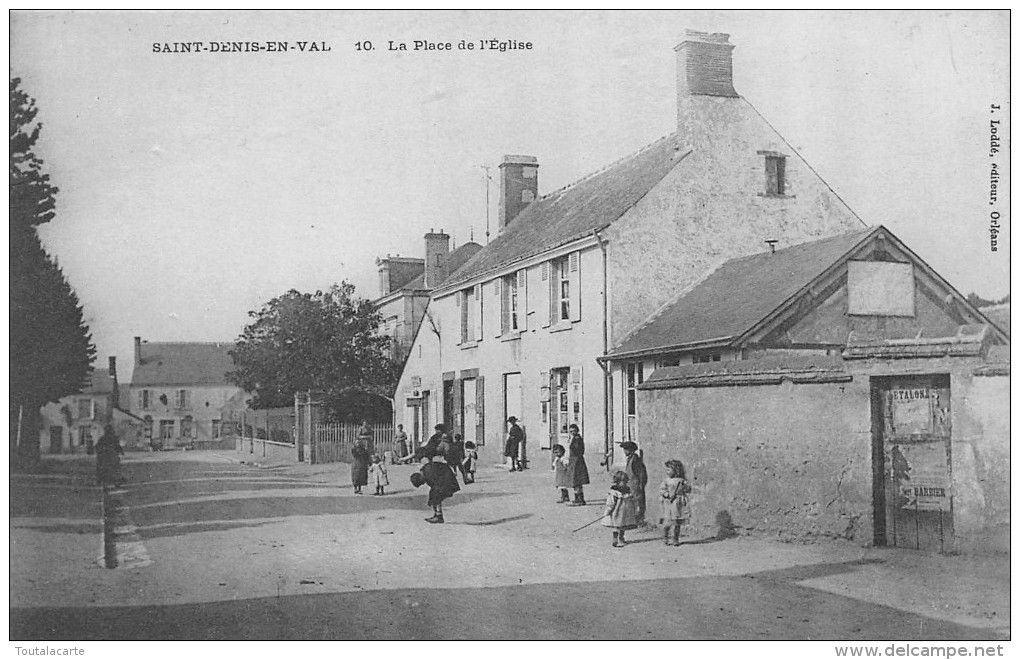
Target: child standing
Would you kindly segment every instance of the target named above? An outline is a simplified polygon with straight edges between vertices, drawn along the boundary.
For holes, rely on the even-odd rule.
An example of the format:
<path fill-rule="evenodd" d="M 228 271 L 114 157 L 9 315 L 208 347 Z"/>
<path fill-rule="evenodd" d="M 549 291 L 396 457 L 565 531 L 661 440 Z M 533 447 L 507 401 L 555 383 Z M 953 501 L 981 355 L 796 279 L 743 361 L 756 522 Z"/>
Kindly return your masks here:
<path fill-rule="evenodd" d="M 569 488 L 573 485 L 569 468 L 570 466 L 570 461 L 566 454 L 565 448 L 561 444 L 557 444 L 552 447 L 553 462 L 552 467 L 555 472 L 555 487 L 559 488 L 560 496 L 558 503 L 569 503 Z"/>
<path fill-rule="evenodd" d="M 387 471 L 384 463 L 382 463 L 378 454 L 373 454 L 371 458 L 372 462 L 369 468 L 369 481 L 375 485 L 375 491 L 374 495 L 384 495 L 384 487 L 389 485 Z"/>
<path fill-rule="evenodd" d="M 660 522 L 664 525 L 664 533 L 665 545 L 679 546 L 680 525 L 688 520 L 687 494 L 691 492 L 691 487 L 686 478 L 685 469 L 681 461 L 673 459 L 666 462 L 667 476 L 661 483 L 659 488 L 662 510 Z"/>
<path fill-rule="evenodd" d="M 464 442 L 464 456 L 462 464 L 465 484 L 474 483 L 477 463 L 478 459 L 478 455 L 475 443 L 471 441 Z"/>
<path fill-rule="evenodd" d="M 613 529 L 613 547 L 622 547 L 626 544 L 625 531 L 637 527 L 637 518 L 634 498 L 628 485 L 629 478 L 623 470 L 616 470 L 612 476 L 612 485 L 607 496 L 602 525 Z"/>

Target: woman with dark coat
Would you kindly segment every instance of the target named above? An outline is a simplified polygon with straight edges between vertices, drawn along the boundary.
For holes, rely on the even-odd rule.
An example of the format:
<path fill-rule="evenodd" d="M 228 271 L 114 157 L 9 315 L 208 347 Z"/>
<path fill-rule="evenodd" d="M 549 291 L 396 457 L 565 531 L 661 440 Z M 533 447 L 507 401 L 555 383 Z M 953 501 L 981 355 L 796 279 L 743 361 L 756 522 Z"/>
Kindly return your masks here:
<path fill-rule="evenodd" d="M 583 490 L 583 486 L 589 484 L 590 480 L 586 462 L 584 458 L 585 446 L 577 424 L 570 424 L 569 429 L 571 439 L 568 450 L 569 462 L 568 470 L 574 491 L 574 500 L 569 506 L 582 506 L 586 504 Z"/>
<path fill-rule="evenodd" d="M 637 444 L 627 440 L 620 445 L 626 456 L 626 464 L 624 470 L 629 479 L 628 483 L 631 489 L 637 509 L 637 516 L 639 524 L 644 524 L 646 507 L 645 490 L 648 479 L 648 474 Z"/>
<path fill-rule="evenodd" d="M 351 476 L 355 494 L 361 494 L 363 486 L 367 485 L 368 481 L 368 470 L 371 453 L 362 440 L 359 436 L 351 450 L 352 463 L 351 468 Z"/>

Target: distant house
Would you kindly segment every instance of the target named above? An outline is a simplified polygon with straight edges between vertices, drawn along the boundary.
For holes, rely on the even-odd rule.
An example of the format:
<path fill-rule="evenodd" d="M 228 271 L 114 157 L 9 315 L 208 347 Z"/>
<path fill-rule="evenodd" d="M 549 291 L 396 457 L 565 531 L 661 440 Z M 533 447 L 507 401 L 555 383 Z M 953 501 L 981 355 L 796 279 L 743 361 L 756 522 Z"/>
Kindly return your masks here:
<path fill-rule="evenodd" d="M 380 287 L 380 296 L 372 302 L 384 321 L 380 332 L 393 338 L 390 355 L 399 362 L 403 361 L 423 320 L 431 292 L 483 247 L 475 242 L 465 243 L 450 253 L 450 238 L 441 228 L 439 232 L 431 231 L 425 235 L 425 259 L 393 256 L 377 259 Z"/>
<path fill-rule="evenodd" d="M 626 397 L 614 407 L 615 426 L 637 440 L 649 465 L 659 467 L 669 458 L 683 459 L 695 486 L 692 502 L 695 526 L 712 527 L 724 520 L 744 529 L 793 537 L 839 537 L 870 544 L 944 551 L 1005 550 L 1009 548 L 1009 333 L 976 308 L 887 229 L 877 227 L 727 261 L 653 314 L 601 359 L 614 378 L 627 384 Z"/>
<path fill-rule="evenodd" d="M 130 390 L 130 411 L 142 420 L 143 443 L 158 448 L 171 448 L 218 440 L 223 434 L 223 410 L 231 401 L 243 396 L 244 391 L 227 381 L 225 374 L 235 368 L 229 352 L 235 345 L 230 342 L 214 343 L 192 342 L 147 342 L 135 336 L 135 364 Z"/>
<path fill-rule="evenodd" d="M 122 444 L 127 448 L 134 448 L 137 436 L 132 425 L 133 419 L 122 407 L 126 393 L 126 387 L 118 383 L 115 357 L 109 357 L 109 369 L 94 369 L 90 376 L 88 385 L 78 394 L 66 396 L 56 402 L 48 404 L 41 409 L 40 452 L 53 454 L 68 453 L 88 453 L 103 433 L 105 425 L 113 424 Z"/>

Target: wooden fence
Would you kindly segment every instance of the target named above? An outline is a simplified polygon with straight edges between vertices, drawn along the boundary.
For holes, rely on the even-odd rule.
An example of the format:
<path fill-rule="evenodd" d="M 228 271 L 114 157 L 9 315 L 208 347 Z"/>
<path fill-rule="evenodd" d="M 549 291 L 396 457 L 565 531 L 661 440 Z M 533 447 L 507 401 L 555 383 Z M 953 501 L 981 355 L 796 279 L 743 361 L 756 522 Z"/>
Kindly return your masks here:
<path fill-rule="evenodd" d="M 351 462 L 351 455 L 350 451 L 356 441 L 361 425 L 356 423 L 336 423 L 334 424 L 316 424 L 314 440 L 315 444 L 312 453 L 315 463 L 346 462 Z M 395 446 L 393 425 L 389 423 L 369 425 L 372 432 L 372 438 L 367 447 L 372 453 L 378 454 L 382 457 L 385 451 L 392 450 L 399 456 L 399 452 Z"/>

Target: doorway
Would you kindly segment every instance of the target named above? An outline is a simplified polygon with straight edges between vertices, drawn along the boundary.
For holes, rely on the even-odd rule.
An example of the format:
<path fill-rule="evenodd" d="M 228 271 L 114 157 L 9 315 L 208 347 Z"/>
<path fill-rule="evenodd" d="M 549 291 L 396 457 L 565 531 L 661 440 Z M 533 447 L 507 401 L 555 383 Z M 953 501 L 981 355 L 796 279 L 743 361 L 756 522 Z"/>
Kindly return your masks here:
<path fill-rule="evenodd" d="M 914 549 L 943 551 L 952 544 L 953 530 L 950 382 L 948 374 L 902 377 L 872 377 L 871 383 L 874 532 L 875 544 Z"/>

